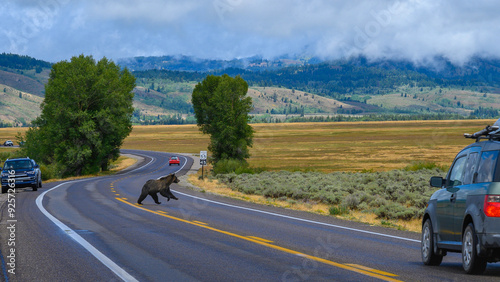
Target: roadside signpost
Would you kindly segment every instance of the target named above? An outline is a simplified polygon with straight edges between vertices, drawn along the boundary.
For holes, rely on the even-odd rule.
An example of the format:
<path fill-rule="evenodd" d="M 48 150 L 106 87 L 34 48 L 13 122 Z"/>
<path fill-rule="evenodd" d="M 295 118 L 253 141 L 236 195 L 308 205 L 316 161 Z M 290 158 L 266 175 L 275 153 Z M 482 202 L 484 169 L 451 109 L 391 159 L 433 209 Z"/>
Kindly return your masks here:
<path fill-rule="evenodd" d="M 202 167 L 202 180 L 204 176 L 203 175 L 203 166 L 207 164 L 207 151 L 200 151 L 200 164 Z"/>

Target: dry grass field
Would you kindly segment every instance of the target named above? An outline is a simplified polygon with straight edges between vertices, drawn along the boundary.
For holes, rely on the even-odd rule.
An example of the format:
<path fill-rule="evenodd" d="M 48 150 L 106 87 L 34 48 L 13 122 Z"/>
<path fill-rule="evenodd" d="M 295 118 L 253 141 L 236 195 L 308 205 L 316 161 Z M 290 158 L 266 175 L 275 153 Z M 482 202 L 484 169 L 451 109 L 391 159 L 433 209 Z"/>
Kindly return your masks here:
<path fill-rule="evenodd" d="M 365 170 L 384 171 L 403 168 L 415 162 L 433 162 L 441 166 L 449 166 L 458 151 L 473 140 L 463 138 L 463 133 L 472 133 L 484 128 L 488 124 L 493 124 L 496 120 L 460 120 L 456 121 L 411 121 L 357 122 L 319 123 L 252 124 L 255 131 L 254 142 L 249 161 L 252 166 L 276 170 L 314 170 L 326 172 L 339 171 L 361 171 Z M 198 151 L 207 149 L 209 137 L 201 133 L 195 125 L 166 125 L 164 126 L 136 126 L 124 143 L 123 148 L 132 149 L 153 150 L 169 152 L 200 153 Z"/>
<path fill-rule="evenodd" d="M 456 121 L 410 121 L 307 123 L 252 124 L 255 131 L 253 148 L 251 150 L 250 164 L 255 167 L 264 167 L 271 170 L 313 170 L 326 172 L 339 171 L 361 171 L 365 170 L 384 171 L 403 168 L 415 162 L 433 162 L 441 166 L 449 166 L 457 152 L 473 140 L 463 138 L 462 133 L 473 133 L 483 128 L 488 124 L 493 124 L 496 120 L 460 120 Z M 158 125 L 156 126 L 134 126 L 132 133 L 124 141 L 123 148 L 197 154 L 202 150 L 207 150 L 209 136 L 201 134 L 196 125 Z M 15 140 L 16 133 L 26 131 L 26 128 L 0 128 L 0 144 L 7 140 Z M 0 147 L 0 152 L 13 149 Z"/>
<path fill-rule="evenodd" d="M 19 133 L 23 133 L 29 128 L 19 127 L 14 127 L 12 128 L 0 128 L 0 146 L 1 144 L 2 146 L 5 141 L 9 140 L 13 141 L 16 146 L 17 144 L 16 135 Z M 0 153 L 2 149 L 12 150 L 11 149 L 13 148 L 10 148 L 0 147 Z"/>

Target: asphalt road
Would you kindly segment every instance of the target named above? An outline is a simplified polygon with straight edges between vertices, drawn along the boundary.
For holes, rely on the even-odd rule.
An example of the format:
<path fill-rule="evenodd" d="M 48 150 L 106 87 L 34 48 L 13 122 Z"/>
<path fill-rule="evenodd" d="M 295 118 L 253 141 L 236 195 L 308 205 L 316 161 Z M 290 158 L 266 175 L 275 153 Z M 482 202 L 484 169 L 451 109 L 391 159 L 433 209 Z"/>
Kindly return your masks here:
<path fill-rule="evenodd" d="M 193 162 L 190 157 L 181 157 L 181 166 L 168 166 L 168 157 L 173 154 L 142 151 L 123 151 L 143 157 L 137 166 L 117 175 L 59 183 L 46 184 L 36 192 L 27 189 L 15 194 L 15 206 L 10 211 L 7 203 L 1 208 L 0 243 L 2 267 L 0 278 L 6 281 L 249 281 L 396 281 L 498 281 L 500 277 L 500 264 L 489 264 L 485 276 L 464 275 L 459 254 L 448 254 L 440 267 L 427 267 L 421 264 L 419 234 L 371 226 L 313 214 L 257 205 L 195 191 L 177 184 L 172 185 L 173 192 L 180 200 L 171 202 L 159 195 L 161 204 L 157 206 L 149 196 L 140 207 L 135 204 L 143 184 L 148 180 L 175 172 L 180 176 L 187 172 Z"/>

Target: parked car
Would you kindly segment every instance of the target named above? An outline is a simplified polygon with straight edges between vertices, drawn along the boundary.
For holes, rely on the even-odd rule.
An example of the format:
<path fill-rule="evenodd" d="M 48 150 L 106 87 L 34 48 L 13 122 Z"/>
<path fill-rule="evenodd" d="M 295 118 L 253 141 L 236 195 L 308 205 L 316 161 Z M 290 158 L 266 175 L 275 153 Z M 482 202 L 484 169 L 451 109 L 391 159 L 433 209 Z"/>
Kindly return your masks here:
<path fill-rule="evenodd" d="M 14 145 L 12 141 L 8 140 L 4 142 L 3 145 L 6 146 L 13 146 Z"/>
<path fill-rule="evenodd" d="M 4 163 L 1 173 L 1 192 L 6 193 L 9 188 L 9 184 L 14 186 L 16 188 L 28 187 L 32 187 L 33 191 L 37 191 L 38 187 L 42 187 L 42 178 L 41 171 L 39 166 L 33 159 L 27 158 L 17 158 L 15 159 L 7 159 Z"/>
<path fill-rule="evenodd" d="M 475 138 L 476 142 L 467 146 L 457 154 L 445 178 L 439 177 L 432 177 L 430 181 L 431 186 L 440 188 L 431 197 L 423 216 L 422 227 L 421 254 L 423 263 L 427 265 L 439 265 L 448 252 L 462 252 L 462 265 L 465 271 L 470 274 L 479 274 L 485 271 L 488 262 L 500 262 L 500 164 L 500 118 L 495 124 L 473 134 L 465 134 L 469 138 Z"/>
<path fill-rule="evenodd" d="M 180 165 L 180 161 L 178 157 L 176 156 L 172 156 L 171 158 L 170 156 L 169 162 L 169 166 L 173 165 L 174 164 Z"/>

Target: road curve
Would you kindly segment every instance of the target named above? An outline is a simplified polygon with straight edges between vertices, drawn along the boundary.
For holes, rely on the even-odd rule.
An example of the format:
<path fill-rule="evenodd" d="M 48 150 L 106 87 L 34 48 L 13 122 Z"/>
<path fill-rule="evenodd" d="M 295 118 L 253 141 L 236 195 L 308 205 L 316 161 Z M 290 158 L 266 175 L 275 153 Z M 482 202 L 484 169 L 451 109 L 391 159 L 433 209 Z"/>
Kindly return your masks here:
<path fill-rule="evenodd" d="M 496 281 L 500 276 L 500 267 L 491 263 L 483 276 L 464 275 L 458 254 L 449 254 L 440 267 L 424 267 L 420 261 L 419 234 L 388 229 L 306 213 L 265 206 L 261 206 L 191 190 L 179 184 L 172 185 L 173 192 L 180 200 L 171 202 L 160 196 L 161 205 L 156 205 L 148 196 L 141 207 L 135 204 L 143 184 L 148 180 L 175 172 L 178 176 L 187 172 L 194 161 L 188 157 L 181 157 L 181 166 L 168 166 L 169 153 L 122 150 L 126 153 L 141 156 L 141 161 L 134 167 L 116 175 L 68 182 L 47 184 L 36 192 L 26 190 L 16 194 L 14 223 L 5 204 L 1 208 L 0 244 L 3 280 L 10 281 L 212 281 L 266 281 L 271 280 L 294 281 L 443 281 Z M 6 227 L 15 224 L 14 238 L 15 274 L 9 273 L 9 257 L 12 253 L 8 244 L 13 232 Z"/>

